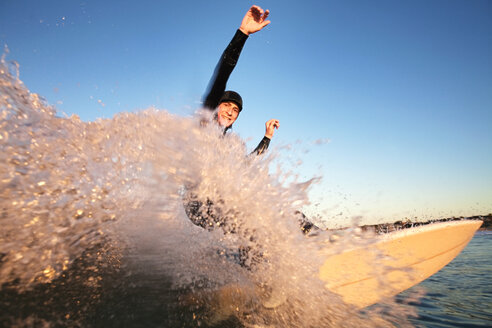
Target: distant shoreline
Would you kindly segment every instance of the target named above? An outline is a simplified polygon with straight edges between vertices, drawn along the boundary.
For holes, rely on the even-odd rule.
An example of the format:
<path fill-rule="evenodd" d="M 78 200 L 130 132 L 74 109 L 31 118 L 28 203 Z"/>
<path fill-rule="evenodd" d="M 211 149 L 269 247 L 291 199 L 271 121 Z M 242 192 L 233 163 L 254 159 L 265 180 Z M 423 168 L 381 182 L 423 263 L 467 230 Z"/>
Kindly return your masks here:
<path fill-rule="evenodd" d="M 487 215 L 480 215 L 469 217 L 448 218 L 446 219 L 434 220 L 423 222 L 413 222 L 410 220 L 405 220 L 397 221 L 393 223 L 380 224 L 370 225 L 365 225 L 360 227 L 363 231 L 372 230 L 379 234 L 388 233 L 393 231 L 405 229 L 429 224 L 437 222 L 457 221 L 464 220 L 482 220 L 483 222 L 482 226 L 477 231 L 492 231 L 492 213 Z"/>
<path fill-rule="evenodd" d="M 478 231 L 492 231 L 492 212 L 491 214 L 482 216 L 476 216 L 469 218 L 472 219 L 476 219 L 483 220 L 483 224 L 482 225 L 479 229 Z"/>

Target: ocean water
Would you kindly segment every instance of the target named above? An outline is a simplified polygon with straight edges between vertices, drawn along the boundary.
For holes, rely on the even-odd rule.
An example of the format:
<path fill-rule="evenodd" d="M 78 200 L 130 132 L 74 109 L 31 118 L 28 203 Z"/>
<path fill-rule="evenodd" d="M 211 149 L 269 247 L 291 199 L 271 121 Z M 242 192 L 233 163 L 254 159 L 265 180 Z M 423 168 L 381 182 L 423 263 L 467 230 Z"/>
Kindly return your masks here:
<path fill-rule="evenodd" d="M 2 58 L 0 65 L 0 217 L 0 327 L 360 327 L 404 327 L 416 324 L 414 316 L 421 307 L 406 304 L 419 293 L 408 292 L 408 297 L 387 301 L 383 310 L 378 306 L 358 311 L 327 290 L 318 278 L 318 270 L 327 254 L 340 252 L 343 247 L 329 247 L 332 233 L 327 231 L 308 238 L 299 229 L 297 209 L 309 204 L 307 192 L 314 181 L 297 181 L 294 172 L 269 169 L 276 155 L 271 152 L 262 157 L 250 156 L 243 142 L 234 135 L 224 136 L 214 124 L 202 125 L 200 117 L 184 118 L 153 108 L 137 113 L 122 113 L 111 119 L 83 122 L 75 116 L 63 119 L 38 95 L 31 93 L 18 78 L 18 67 Z M 185 214 L 184 205 L 193 195 L 203 202 L 212 201 L 222 217 L 228 217 L 229 226 L 208 231 L 192 224 Z M 337 243 L 345 247 L 369 245 L 375 238 L 350 228 Z"/>
<path fill-rule="evenodd" d="M 492 285 L 491 281 L 492 273 L 492 233 L 488 231 L 479 231 L 458 257 L 440 271 L 409 291 L 414 293 L 417 289 L 426 293 L 417 301 L 409 304 L 417 310 L 418 316 L 410 319 L 411 323 L 417 327 L 492 327 Z M 403 292 L 402 296 L 407 295 Z"/>

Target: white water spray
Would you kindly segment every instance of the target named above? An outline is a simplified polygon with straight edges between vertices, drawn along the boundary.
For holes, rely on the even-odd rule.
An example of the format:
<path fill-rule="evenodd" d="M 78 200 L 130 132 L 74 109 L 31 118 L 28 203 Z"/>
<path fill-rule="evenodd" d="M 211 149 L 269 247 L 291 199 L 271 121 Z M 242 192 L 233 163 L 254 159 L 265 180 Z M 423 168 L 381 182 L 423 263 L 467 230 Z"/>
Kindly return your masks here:
<path fill-rule="evenodd" d="M 100 247 L 105 252 L 96 251 L 98 258 L 74 279 L 104 281 L 104 271 L 99 267 L 112 258 L 119 258 L 128 275 L 145 273 L 156 279 L 142 285 L 158 283 L 161 276 L 169 280 L 173 290 L 187 290 L 172 300 L 189 308 L 190 324 L 218 325 L 233 315 L 244 326 L 306 327 L 333 326 L 388 325 L 395 320 L 389 310 L 388 319 L 377 320 L 346 305 L 336 296 L 327 291 L 317 275 L 331 238 L 329 232 L 308 238 L 299 230 L 297 210 L 310 203 L 306 193 L 310 183 L 281 184 L 284 173 L 271 174 L 268 168 L 274 156 L 251 156 L 240 139 L 233 135 L 224 136 L 213 123 L 202 127 L 196 118 L 183 118 L 153 108 L 137 113 L 122 113 L 111 119 L 85 123 L 76 117 L 60 118 L 39 96 L 28 91 L 15 73 L 15 68 L 2 60 L 0 67 L 0 202 L 2 227 L 0 231 L 0 283 L 23 294 L 41 284 L 57 284 L 88 250 Z M 183 203 L 191 189 L 203 203 L 210 199 L 236 228 L 235 233 L 225 234 L 220 227 L 210 232 L 192 224 L 185 214 Z M 237 254 L 240 248 L 250 248 L 248 267 L 238 265 Z"/>

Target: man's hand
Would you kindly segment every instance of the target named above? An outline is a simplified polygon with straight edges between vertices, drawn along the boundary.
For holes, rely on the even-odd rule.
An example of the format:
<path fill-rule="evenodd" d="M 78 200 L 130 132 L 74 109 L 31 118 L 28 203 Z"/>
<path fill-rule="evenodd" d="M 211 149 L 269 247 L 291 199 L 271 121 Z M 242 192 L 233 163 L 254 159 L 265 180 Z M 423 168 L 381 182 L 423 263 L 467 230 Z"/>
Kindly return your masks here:
<path fill-rule="evenodd" d="M 266 20 L 269 14 L 269 10 L 264 11 L 260 6 L 253 5 L 248 11 L 244 17 L 241 24 L 240 29 L 244 34 L 249 35 L 258 31 L 262 29 L 271 22 Z"/>
<path fill-rule="evenodd" d="M 265 123 L 266 129 L 265 137 L 269 138 L 270 140 L 273 136 L 274 132 L 274 130 L 279 128 L 280 126 L 279 121 L 276 119 L 271 119 Z"/>

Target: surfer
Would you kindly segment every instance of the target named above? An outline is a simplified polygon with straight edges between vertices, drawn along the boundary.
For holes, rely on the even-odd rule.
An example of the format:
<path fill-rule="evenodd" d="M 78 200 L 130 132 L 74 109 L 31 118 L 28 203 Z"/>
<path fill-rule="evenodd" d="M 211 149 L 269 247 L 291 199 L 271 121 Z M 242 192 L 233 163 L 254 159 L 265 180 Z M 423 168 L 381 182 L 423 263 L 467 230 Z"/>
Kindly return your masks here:
<path fill-rule="evenodd" d="M 250 35 L 261 30 L 271 22 L 267 19 L 269 15 L 269 10 L 263 10 L 260 6 L 253 5 L 245 15 L 238 30 L 223 53 L 216 67 L 208 88 L 203 105 L 205 109 L 215 111 L 213 116 L 216 123 L 224 128 L 224 134 L 230 129 L 238 117 L 243 108 L 243 101 L 239 93 L 232 91 L 225 91 L 227 82 L 232 72 L 236 65 L 243 47 L 246 41 Z M 253 152 L 259 155 L 266 151 L 273 136 L 275 130 L 280 127 L 278 119 L 270 119 L 265 124 L 266 131 L 263 138 Z"/>
<path fill-rule="evenodd" d="M 235 91 L 225 91 L 227 82 L 236 65 L 243 47 L 246 41 L 250 35 L 261 30 L 271 22 L 267 19 L 269 15 L 269 10 L 263 10 L 260 6 L 253 5 L 247 12 L 234 36 L 222 54 L 216 67 L 204 99 L 203 107 L 208 110 L 214 111 L 213 116 L 214 122 L 224 129 L 224 135 L 229 130 L 237 119 L 243 108 L 243 101 L 241 96 Z M 208 199 L 205 203 L 198 200 L 198 196 L 190 191 L 185 208 L 188 216 L 193 223 L 206 229 L 212 229 L 216 226 L 221 226 L 227 233 L 235 232 L 236 227 L 230 227 L 226 228 L 227 219 L 220 210 L 220 201 L 215 203 Z M 278 119 L 270 119 L 265 124 L 266 131 L 264 136 L 252 153 L 259 155 L 266 151 L 274 134 L 275 129 L 280 127 Z"/>
<path fill-rule="evenodd" d="M 209 84 L 204 100 L 203 107 L 208 110 L 213 111 L 213 121 L 221 127 L 225 135 L 235 122 L 243 108 L 243 101 L 239 93 L 230 90 L 226 91 L 227 82 L 236 65 L 248 36 L 261 30 L 271 22 L 267 19 L 269 15 L 269 10 L 263 10 L 260 6 L 253 5 L 246 13 L 239 28 L 221 56 Z M 235 220 L 231 219 L 222 210 L 223 201 L 219 199 L 213 201 L 207 198 L 205 202 L 201 200 L 191 189 L 185 198 L 185 211 L 190 220 L 196 225 L 209 230 L 219 227 L 226 233 L 238 233 L 238 227 L 234 224 Z M 265 124 L 265 134 L 257 147 L 253 150 L 252 154 L 260 155 L 266 151 L 274 134 L 275 129 L 279 128 L 279 119 L 270 119 Z M 249 267 L 247 259 L 251 256 L 249 247 L 239 247 L 239 261 L 241 265 Z"/>
<path fill-rule="evenodd" d="M 254 4 L 245 15 L 238 30 L 222 54 L 209 84 L 204 100 L 203 107 L 208 110 L 213 111 L 213 121 L 223 128 L 224 134 L 233 126 L 243 108 L 243 99 L 236 91 L 225 91 L 227 82 L 236 65 L 243 47 L 249 36 L 261 30 L 271 22 L 267 19 L 269 15 L 269 10 L 264 10 Z M 208 230 L 212 230 L 219 226 L 226 233 L 239 233 L 234 219 L 230 218 L 233 213 L 224 213 L 222 209 L 224 204 L 222 200 L 205 200 L 190 189 L 184 199 L 185 211 L 190 220 L 196 225 Z M 265 124 L 265 134 L 257 147 L 253 150 L 252 154 L 260 155 L 266 151 L 274 134 L 275 129 L 279 128 L 279 119 L 270 119 Z M 251 264 L 258 261 L 262 256 L 260 251 L 252 251 L 250 246 L 239 248 L 239 262 L 243 267 L 251 268 Z M 312 226 L 305 218 L 300 221 L 302 231 L 308 233 Z M 250 236 L 250 241 L 254 240 L 254 236 Z"/>

